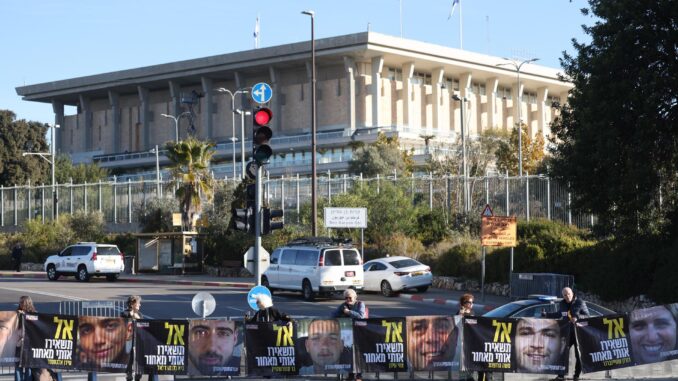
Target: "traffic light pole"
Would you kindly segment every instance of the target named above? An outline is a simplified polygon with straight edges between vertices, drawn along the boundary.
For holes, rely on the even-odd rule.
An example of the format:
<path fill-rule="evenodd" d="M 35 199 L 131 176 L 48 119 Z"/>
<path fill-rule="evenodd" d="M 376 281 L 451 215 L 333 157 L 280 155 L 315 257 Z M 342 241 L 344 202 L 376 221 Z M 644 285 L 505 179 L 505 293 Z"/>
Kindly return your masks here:
<path fill-rule="evenodd" d="M 257 285 L 261 285 L 261 268 L 260 264 L 261 240 L 262 214 L 262 188 L 263 166 L 258 164 L 256 180 L 255 205 L 254 211 L 255 215 L 255 230 L 254 253 L 254 264 L 256 283 Z"/>

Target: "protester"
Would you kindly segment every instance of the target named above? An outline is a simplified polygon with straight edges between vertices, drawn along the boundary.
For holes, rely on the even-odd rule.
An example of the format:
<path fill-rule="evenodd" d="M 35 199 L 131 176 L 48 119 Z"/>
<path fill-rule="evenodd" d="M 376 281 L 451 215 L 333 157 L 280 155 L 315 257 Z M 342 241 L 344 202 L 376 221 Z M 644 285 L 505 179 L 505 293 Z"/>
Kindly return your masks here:
<path fill-rule="evenodd" d="M 238 373 L 242 357 L 234 355 L 234 350 L 238 342 L 238 334 L 235 321 L 231 320 L 190 320 L 189 325 L 188 362 L 188 373 L 191 375 L 226 375 Z"/>
<path fill-rule="evenodd" d="M 299 375 L 306 375 L 330 373 L 341 373 L 347 371 L 342 366 L 341 358 L 346 349 L 341 333 L 340 321 L 333 319 L 315 319 L 308 325 L 308 335 L 305 342 L 305 348 L 312 361 L 311 365 L 301 367 L 299 370 Z"/>
<path fill-rule="evenodd" d="M 570 331 L 570 336 L 568 344 L 568 351 L 574 344 L 574 350 L 576 362 L 573 377 L 573 381 L 578 381 L 582 368 L 577 339 L 575 333 L 574 325 L 577 320 L 589 316 L 588 308 L 585 302 L 581 299 L 577 298 L 573 291 L 570 287 L 566 287 L 562 289 L 563 298 L 558 305 L 558 312 L 546 314 L 543 314 L 547 317 L 568 319 L 573 325 Z M 552 380 L 556 381 L 561 381 L 565 379 L 565 374 L 562 373 Z"/>
<path fill-rule="evenodd" d="M 407 328 L 408 360 L 413 370 L 440 370 L 452 367 L 452 361 L 455 355 L 457 339 L 455 328 L 454 320 L 452 316 L 415 316 L 413 317 L 407 317 Z"/>
<path fill-rule="evenodd" d="M 15 381 L 30 381 L 32 378 L 32 369 L 24 366 L 27 359 L 22 354 L 23 338 L 23 332 L 24 318 L 26 313 L 37 313 L 30 296 L 20 296 L 17 312 L 19 320 L 18 332 L 19 330 L 19 338 L 16 345 L 16 352 L 17 363 L 15 366 Z"/>
<path fill-rule="evenodd" d="M 358 300 L 356 291 L 354 289 L 350 288 L 345 290 L 343 294 L 345 301 L 339 305 L 337 309 L 334 312 L 332 316 L 336 318 L 343 317 L 349 317 L 355 319 L 366 319 L 368 316 L 367 308 L 363 302 Z M 355 379 L 355 381 L 362 381 L 362 377 L 361 373 L 355 373 L 349 373 L 348 380 Z M 357 364 L 358 360 L 353 362 Z"/>
<path fill-rule="evenodd" d="M 473 313 L 472 308 L 473 308 L 474 298 L 472 294 L 466 293 L 460 297 L 459 304 L 459 309 L 457 313 L 457 315 L 465 316 L 474 314 Z"/>
<path fill-rule="evenodd" d="M 631 311 L 629 328 L 631 345 L 635 363 L 639 365 L 663 361 L 678 355 L 677 335 L 678 329 L 678 304 L 669 304 Z"/>
<path fill-rule="evenodd" d="M 291 322 L 292 318 L 288 315 L 277 310 L 273 305 L 272 298 L 265 294 L 258 294 L 255 299 L 257 306 L 259 309 L 252 317 L 246 316 L 245 320 L 248 322 Z"/>
<path fill-rule="evenodd" d="M 132 323 L 137 320 L 142 318 L 142 314 L 140 313 L 141 301 L 141 297 L 137 295 L 132 295 L 127 298 L 126 309 L 121 313 L 121 317 L 131 319 Z M 133 380 L 138 381 L 142 379 L 142 374 L 135 374 L 134 369 L 134 365 L 136 341 L 134 334 L 133 335 L 133 342 L 132 351 L 129 358 L 126 375 L 126 380 L 131 381 Z M 155 374 L 148 374 L 148 381 L 157 381 L 159 377 Z"/>
<path fill-rule="evenodd" d="M 519 318 L 516 326 L 515 347 L 517 372 L 528 373 L 547 373 L 566 369 L 568 333 L 562 332 L 557 320 L 551 319 L 527 318 Z"/>
<path fill-rule="evenodd" d="M 11 254 L 14 266 L 14 268 L 16 272 L 20 272 L 21 270 L 21 265 L 23 253 L 23 249 L 22 244 L 23 243 L 20 242 L 16 243 L 13 249 Z"/>

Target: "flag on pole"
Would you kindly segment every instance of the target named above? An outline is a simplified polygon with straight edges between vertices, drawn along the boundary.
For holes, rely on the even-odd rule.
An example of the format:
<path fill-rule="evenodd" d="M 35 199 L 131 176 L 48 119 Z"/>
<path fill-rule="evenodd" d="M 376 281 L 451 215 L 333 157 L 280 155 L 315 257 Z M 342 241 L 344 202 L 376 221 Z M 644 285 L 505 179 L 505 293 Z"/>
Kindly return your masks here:
<path fill-rule="evenodd" d="M 453 15 L 457 5 L 459 4 L 460 0 L 453 0 L 452 3 L 451 9 L 449 14 L 448 19 L 450 19 Z"/>
<path fill-rule="evenodd" d="M 260 27 L 259 16 L 257 16 L 254 30 L 253 35 L 253 36 L 255 40 L 255 48 L 259 48 L 259 39 Z"/>

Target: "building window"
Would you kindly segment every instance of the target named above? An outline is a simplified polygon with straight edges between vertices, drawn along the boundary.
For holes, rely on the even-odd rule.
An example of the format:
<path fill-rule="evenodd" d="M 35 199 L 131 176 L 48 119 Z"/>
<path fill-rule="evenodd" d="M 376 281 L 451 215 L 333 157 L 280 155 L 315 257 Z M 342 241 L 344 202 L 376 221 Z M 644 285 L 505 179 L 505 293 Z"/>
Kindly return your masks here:
<path fill-rule="evenodd" d="M 431 75 L 429 74 L 414 72 L 411 81 L 412 84 L 425 85 L 431 85 Z"/>
<path fill-rule="evenodd" d="M 445 86 L 447 89 L 451 89 L 451 91 L 459 91 L 459 81 L 458 79 L 450 78 L 445 78 L 444 81 Z"/>
<path fill-rule="evenodd" d="M 388 68 L 386 74 L 386 78 L 392 81 L 402 81 L 402 69 Z"/>

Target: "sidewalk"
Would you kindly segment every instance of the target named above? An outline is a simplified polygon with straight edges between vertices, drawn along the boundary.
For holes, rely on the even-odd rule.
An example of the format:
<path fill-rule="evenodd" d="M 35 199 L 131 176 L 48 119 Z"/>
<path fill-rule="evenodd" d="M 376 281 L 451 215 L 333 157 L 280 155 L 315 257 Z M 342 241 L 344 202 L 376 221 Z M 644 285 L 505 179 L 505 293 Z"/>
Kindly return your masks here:
<path fill-rule="evenodd" d="M 122 274 L 117 282 L 144 283 L 152 283 L 186 285 L 213 287 L 223 287 L 249 289 L 256 285 L 253 278 L 220 277 L 202 274 L 175 275 L 167 274 L 139 273 L 137 274 Z M 398 294 L 398 297 L 413 301 L 450 306 L 454 309 L 458 307 L 458 300 L 465 292 L 461 291 L 430 288 L 426 293 L 415 293 L 405 292 Z M 492 295 L 485 295 L 485 301 L 483 301 L 480 294 L 474 294 L 475 300 L 474 310 L 485 312 L 493 309 L 510 301 L 508 297 Z M 29 271 L 18 272 L 3 270 L 0 274 L 0 279 L 14 278 L 25 279 L 38 279 L 47 280 L 45 272 Z"/>

